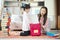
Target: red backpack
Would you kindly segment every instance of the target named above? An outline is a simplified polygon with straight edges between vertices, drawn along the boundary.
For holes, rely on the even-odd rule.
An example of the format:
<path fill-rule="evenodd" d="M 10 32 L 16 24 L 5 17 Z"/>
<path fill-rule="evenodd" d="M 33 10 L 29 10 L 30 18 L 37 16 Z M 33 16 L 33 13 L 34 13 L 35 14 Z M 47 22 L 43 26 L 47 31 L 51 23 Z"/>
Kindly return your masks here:
<path fill-rule="evenodd" d="M 40 36 L 41 34 L 41 26 L 38 22 L 38 24 L 30 24 L 30 34 L 33 36 Z"/>

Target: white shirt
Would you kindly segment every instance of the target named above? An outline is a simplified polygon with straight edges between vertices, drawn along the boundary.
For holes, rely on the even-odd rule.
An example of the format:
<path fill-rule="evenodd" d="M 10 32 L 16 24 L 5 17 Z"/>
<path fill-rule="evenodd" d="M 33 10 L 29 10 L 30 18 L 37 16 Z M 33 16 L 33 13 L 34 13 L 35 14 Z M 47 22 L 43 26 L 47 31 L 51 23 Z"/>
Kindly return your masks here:
<path fill-rule="evenodd" d="M 23 15 L 23 21 L 22 30 L 25 31 L 29 31 L 31 29 L 29 27 L 31 26 L 29 25 L 30 23 L 29 13 L 26 13 L 24 10 Z"/>

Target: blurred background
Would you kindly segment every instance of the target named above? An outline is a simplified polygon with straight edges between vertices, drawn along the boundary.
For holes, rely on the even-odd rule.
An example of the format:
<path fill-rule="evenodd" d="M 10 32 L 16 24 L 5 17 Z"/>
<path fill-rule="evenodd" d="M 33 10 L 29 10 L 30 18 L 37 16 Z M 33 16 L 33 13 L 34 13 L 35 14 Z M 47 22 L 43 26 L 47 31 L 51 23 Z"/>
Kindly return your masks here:
<path fill-rule="evenodd" d="M 20 20 L 22 24 L 22 15 L 23 9 L 25 4 L 29 4 L 31 7 L 31 14 L 38 14 L 40 10 L 40 9 L 42 6 L 46 6 L 48 9 L 48 17 L 50 20 L 51 25 L 51 29 L 55 29 L 54 30 L 56 29 L 59 30 L 60 28 L 60 20 L 59 22 L 60 18 L 60 0 L 0 0 L 0 30 L 6 30 L 7 23 L 8 21 L 8 17 L 11 17 L 7 15 L 10 14 L 19 13 L 21 20 Z"/>

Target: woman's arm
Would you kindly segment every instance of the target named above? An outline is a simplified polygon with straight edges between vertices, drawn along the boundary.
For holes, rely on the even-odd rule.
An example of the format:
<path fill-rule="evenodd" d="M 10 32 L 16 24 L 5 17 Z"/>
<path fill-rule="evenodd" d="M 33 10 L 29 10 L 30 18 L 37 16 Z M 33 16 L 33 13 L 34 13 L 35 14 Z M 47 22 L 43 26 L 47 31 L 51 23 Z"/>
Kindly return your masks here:
<path fill-rule="evenodd" d="M 50 21 L 51 20 L 47 19 L 45 25 L 42 25 L 41 23 L 42 28 L 46 31 L 50 31 Z"/>

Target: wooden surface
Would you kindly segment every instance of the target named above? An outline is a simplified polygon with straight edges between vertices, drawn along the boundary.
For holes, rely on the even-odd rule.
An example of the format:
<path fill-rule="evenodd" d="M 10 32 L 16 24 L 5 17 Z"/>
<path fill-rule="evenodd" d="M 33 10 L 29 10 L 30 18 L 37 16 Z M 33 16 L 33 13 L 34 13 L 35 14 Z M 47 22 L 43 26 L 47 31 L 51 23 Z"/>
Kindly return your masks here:
<path fill-rule="evenodd" d="M 11 31 L 12 35 L 8 36 L 8 35 L 4 35 L 4 33 L 2 31 L 0 31 L 0 38 L 22 38 L 23 39 L 23 38 L 28 38 L 28 39 L 33 38 L 33 39 L 36 38 L 36 39 L 39 38 L 40 39 L 40 38 L 43 39 L 43 38 L 49 38 L 50 39 L 51 38 L 51 39 L 54 39 L 54 37 L 50 37 L 45 35 L 41 35 L 41 36 L 19 36 L 19 35 L 13 35 L 13 34 L 15 34 L 14 32 L 13 33 Z M 17 33 L 17 32 L 16 33 Z"/>
<path fill-rule="evenodd" d="M 60 16 L 58 16 L 58 29 L 60 29 Z"/>

